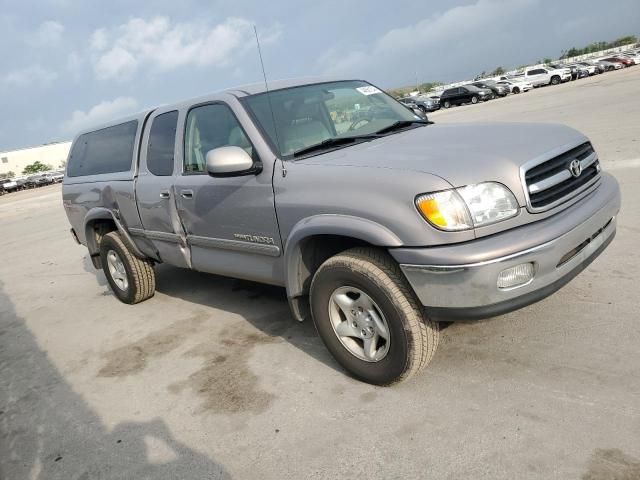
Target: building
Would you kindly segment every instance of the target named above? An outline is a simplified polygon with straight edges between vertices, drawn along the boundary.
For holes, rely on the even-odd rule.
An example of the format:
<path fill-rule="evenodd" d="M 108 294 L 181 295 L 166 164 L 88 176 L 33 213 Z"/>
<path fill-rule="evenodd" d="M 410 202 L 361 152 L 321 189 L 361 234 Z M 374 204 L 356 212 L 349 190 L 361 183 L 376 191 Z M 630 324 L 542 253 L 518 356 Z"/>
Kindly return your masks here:
<path fill-rule="evenodd" d="M 6 174 L 9 172 L 13 172 L 15 176 L 21 176 L 25 167 L 37 161 L 52 167 L 52 170 L 58 170 L 64 168 L 72 142 L 60 142 L 10 151 L 0 152 L 0 174 Z"/>

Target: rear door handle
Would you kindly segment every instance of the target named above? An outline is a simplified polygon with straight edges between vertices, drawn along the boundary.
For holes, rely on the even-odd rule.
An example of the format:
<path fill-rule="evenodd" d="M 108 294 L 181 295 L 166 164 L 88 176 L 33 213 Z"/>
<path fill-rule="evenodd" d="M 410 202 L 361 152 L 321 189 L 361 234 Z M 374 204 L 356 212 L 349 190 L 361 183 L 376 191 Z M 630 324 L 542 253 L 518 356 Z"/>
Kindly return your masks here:
<path fill-rule="evenodd" d="M 182 190 L 181 192 L 181 196 L 186 199 L 192 199 L 193 197 L 193 191 L 191 190 Z"/>
<path fill-rule="evenodd" d="M 169 191 L 163 191 L 158 195 L 163 199 L 168 199 L 170 198 L 170 194 Z"/>

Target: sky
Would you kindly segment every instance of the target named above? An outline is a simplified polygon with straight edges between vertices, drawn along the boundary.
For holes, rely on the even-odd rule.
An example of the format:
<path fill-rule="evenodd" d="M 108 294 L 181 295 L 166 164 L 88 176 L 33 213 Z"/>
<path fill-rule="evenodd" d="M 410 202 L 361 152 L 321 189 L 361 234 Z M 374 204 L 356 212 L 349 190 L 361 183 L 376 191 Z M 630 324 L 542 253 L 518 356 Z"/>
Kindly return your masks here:
<path fill-rule="evenodd" d="M 252 29 L 257 25 L 268 79 L 323 75 L 366 79 L 383 88 L 406 86 L 416 82 L 464 80 L 497 66 L 514 67 L 546 57 L 558 58 L 562 50 L 631 34 L 640 35 L 640 0 L 425 0 L 421 1 L 335 0 L 230 0 L 161 0 L 134 2 L 127 0 L 94 1 L 90 0 L 0 0 L 0 151 L 71 139 L 79 129 L 152 107 L 263 79 Z"/>

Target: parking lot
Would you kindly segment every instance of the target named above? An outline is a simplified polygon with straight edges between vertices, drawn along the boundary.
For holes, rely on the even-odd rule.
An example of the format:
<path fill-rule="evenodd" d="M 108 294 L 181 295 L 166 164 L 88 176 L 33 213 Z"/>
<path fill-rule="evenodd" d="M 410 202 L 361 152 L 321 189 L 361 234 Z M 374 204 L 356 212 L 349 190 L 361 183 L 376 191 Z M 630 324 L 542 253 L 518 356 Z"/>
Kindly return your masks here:
<path fill-rule="evenodd" d="M 322 345 L 311 323 L 296 323 L 290 316 L 284 290 L 165 266 L 157 266 L 157 295 L 137 306 L 122 305 L 110 292 L 103 274 L 93 269 L 85 248 L 74 244 L 61 203 L 59 184 L 1 197 L 0 203 L 0 479 L 75 479 L 114 478 L 184 479 L 418 478 L 485 479 L 640 479 L 640 251 L 640 66 L 582 80 L 428 115 L 436 122 L 521 121 L 566 123 L 590 136 L 604 166 L 620 180 L 623 198 L 617 236 L 609 249 L 575 280 L 550 298 L 517 312 L 484 321 L 444 325 L 442 341 L 433 363 L 412 381 L 390 388 L 375 388 L 348 378 Z"/>

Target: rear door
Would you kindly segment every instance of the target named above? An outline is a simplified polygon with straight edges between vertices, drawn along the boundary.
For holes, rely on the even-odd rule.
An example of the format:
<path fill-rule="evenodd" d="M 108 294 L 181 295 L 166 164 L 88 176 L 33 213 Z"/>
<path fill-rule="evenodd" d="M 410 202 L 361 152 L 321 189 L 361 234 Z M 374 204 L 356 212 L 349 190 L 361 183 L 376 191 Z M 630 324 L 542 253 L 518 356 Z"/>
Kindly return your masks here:
<path fill-rule="evenodd" d="M 526 72 L 525 76 L 528 81 L 532 83 L 532 85 L 538 85 L 540 82 L 541 73 L 541 69 L 534 69 Z"/>
<path fill-rule="evenodd" d="M 145 238 L 153 244 L 163 262 L 182 267 L 190 267 L 190 255 L 185 233 L 182 228 L 177 209 L 175 190 L 174 186 L 177 174 L 175 156 L 177 124 L 180 115 L 177 110 L 158 109 L 148 119 L 143 136 L 138 178 L 136 184 L 136 197 L 143 230 L 132 229 L 131 234 Z"/>

